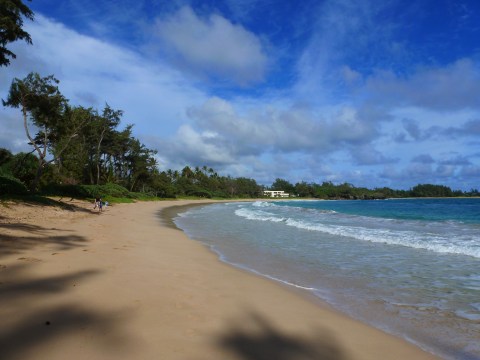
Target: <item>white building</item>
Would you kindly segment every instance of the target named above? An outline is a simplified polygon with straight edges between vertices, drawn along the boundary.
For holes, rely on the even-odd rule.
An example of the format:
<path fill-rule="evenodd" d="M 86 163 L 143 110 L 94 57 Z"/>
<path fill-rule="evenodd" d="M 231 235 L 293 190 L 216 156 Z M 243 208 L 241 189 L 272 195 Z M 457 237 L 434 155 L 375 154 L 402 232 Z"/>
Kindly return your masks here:
<path fill-rule="evenodd" d="M 289 194 L 284 192 L 285 191 L 273 191 L 265 190 L 263 193 L 264 196 L 273 197 L 271 198 L 280 197 L 282 198 L 289 197 Z"/>

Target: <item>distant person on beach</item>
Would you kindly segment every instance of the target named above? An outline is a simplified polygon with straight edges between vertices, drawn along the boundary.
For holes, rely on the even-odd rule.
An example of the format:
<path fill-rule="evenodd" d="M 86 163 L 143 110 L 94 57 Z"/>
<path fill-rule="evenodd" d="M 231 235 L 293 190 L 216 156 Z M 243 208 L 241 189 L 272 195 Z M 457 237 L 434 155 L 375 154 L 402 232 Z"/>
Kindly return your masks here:
<path fill-rule="evenodd" d="M 99 211 L 102 211 L 102 199 L 100 197 L 96 197 L 94 203 L 94 209 L 99 208 Z"/>

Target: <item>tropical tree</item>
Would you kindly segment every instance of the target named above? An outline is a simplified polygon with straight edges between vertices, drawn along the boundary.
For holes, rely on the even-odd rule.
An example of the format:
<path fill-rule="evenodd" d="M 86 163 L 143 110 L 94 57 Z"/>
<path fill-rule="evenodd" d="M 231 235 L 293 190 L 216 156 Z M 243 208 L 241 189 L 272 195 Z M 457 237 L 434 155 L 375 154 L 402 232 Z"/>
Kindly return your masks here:
<path fill-rule="evenodd" d="M 56 135 L 59 139 L 52 144 L 52 154 L 56 157 L 55 166 L 61 182 L 72 184 L 82 183 L 89 168 L 89 160 L 92 156 L 89 154 L 93 152 L 91 144 L 91 125 L 97 115 L 95 111 L 91 108 L 85 108 L 81 106 L 72 107 L 66 106 L 63 116 L 62 126 L 56 130 Z M 63 136 L 72 132 L 76 128 L 80 128 L 82 130 L 75 133 L 78 135 L 71 138 Z"/>
<path fill-rule="evenodd" d="M 75 114 L 68 111 L 67 100 L 60 92 L 57 85 L 60 82 L 52 75 L 42 78 L 38 73 L 30 73 L 26 78 L 22 80 L 15 78 L 11 85 L 8 95 L 7 100 L 2 100 L 4 106 L 16 108 L 21 108 L 25 132 L 30 144 L 34 147 L 38 160 L 37 174 L 31 188 L 32 192 L 36 190 L 41 176 L 45 167 L 49 164 L 57 160 L 68 146 L 71 140 L 78 135 L 83 125 L 82 121 L 77 121 Z M 36 127 L 38 131 L 36 135 L 32 137 L 29 127 L 29 121 Z M 54 156 L 50 159 L 46 158 L 50 155 Z"/>
<path fill-rule="evenodd" d="M 2 165 L 6 164 L 12 159 L 13 155 L 9 150 L 4 148 L 0 148 L 0 167 L 2 167 Z"/>
<path fill-rule="evenodd" d="M 314 189 L 312 185 L 307 183 L 303 181 L 295 184 L 295 194 L 301 197 L 313 197 L 314 195 Z"/>
<path fill-rule="evenodd" d="M 449 187 L 441 185 L 427 184 L 419 184 L 414 186 L 411 191 L 411 195 L 415 197 L 449 197 L 453 196 L 453 192 Z"/>
<path fill-rule="evenodd" d="M 274 181 L 274 182 L 271 187 L 271 190 L 278 191 L 285 191 L 286 193 L 290 193 L 290 194 L 295 192 L 295 188 L 293 184 L 292 184 L 286 180 L 278 178 Z"/>
<path fill-rule="evenodd" d="M 10 43 L 19 40 L 23 40 L 30 44 L 32 43 L 30 35 L 22 28 L 23 24 L 23 17 L 32 20 L 34 19 L 34 13 L 24 4 L 22 0 L 0 0 L 0 66 L 7 66 L 11 63 L 9 58 L 15 59 L 16 55 L 5 46 Z"/>
<path fill-rule="evenodd" d="M 260 188 L 257 184 L 255 180 L 247 178 L 241 177 L 235 179 L 236 184 L 235 188 L 239 196 L 241 196 L 253 198 L 257 197 L 262 193 Z"/>
<path fill-rule="evenodd" d="M 102 116 L 97 116 L 92 124 L 92 132 L 95 139 L 95 158 L 96 180 L 96 184 L 100 184 L 100 177 L 101 171 L 100 164 L 101 160 L 102 146 L 105 139 L 108 142 L 106 143 L 113 144 L 113 138 L 115 137 L 116 129 L 120 123 L 123 112 L 122 110 L 115 110 L 111 108 L 107 103 L 103 111 Z"/>
<path fill-rule="evenodd" d="M 35 180 L 36 174 L 36 165 L 38 162 L 37 158 L 31 153 L 25 153 L 21 152 L 14 155 L 9 165 L 11 175 L 20 180 L 27 186 L 31 186 L 32 182 Z"/>

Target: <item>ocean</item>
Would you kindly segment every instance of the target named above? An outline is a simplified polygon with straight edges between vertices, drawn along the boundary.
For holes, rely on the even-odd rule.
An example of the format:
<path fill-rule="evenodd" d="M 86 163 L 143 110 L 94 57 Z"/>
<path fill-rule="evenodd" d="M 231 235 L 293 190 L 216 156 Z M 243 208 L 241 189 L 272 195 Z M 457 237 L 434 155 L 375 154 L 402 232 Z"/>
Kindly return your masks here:
<path fill-rule="evenodd" d="M 291 286 L 305 289 L 352 317 L 395 335 L 402 337 L 428 351 L 447 359 L 480 359 L 480 199 L 398 199 L 371 201 L 304 201 L 300 200 L 221 203 L 191 208 L 174 219 L 175 224 L 191 238 L 203 242 L 219 255 L 222 261 Z"/>

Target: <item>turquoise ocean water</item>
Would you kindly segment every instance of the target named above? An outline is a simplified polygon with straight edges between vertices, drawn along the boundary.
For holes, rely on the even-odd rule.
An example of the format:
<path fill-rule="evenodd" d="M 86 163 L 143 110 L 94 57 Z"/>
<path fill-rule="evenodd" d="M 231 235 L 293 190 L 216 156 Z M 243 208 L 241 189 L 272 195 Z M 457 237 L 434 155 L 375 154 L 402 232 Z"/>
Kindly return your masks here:
<path fill-rule="evenodd" d="M 175 223 L 193 239 L 201 241 L 217 252 L 223 261 L 289 285 L 306 289 L 333 306 L 357 319 L 406 339 L 446 359 L 480 359 L 480 199 L 397 199 L 377 201 L 289 201 L 215 204 L 191 209 L 175 218 Z"/>

